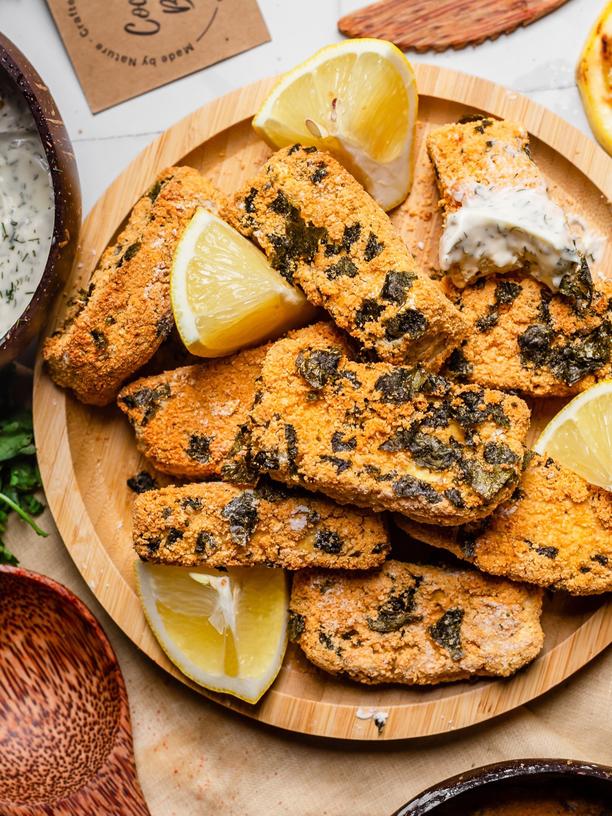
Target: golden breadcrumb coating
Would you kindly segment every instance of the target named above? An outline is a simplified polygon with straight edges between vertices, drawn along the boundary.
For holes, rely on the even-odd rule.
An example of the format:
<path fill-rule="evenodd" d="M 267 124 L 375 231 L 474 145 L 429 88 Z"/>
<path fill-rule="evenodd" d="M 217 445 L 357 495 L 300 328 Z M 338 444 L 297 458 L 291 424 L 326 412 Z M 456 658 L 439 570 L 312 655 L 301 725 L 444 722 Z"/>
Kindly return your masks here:
<path fill-rule="evenodd" d="M 416 539 L 448 550 L 463 559 L 468 560 L 484 572 L 580 595 L 594 594 L 612 591 L 612 494 L 605 490 L 588 484 L 584 479 L 550 459 L 533 454 L 515 494 L 490 516 L 480 522 L 451 530 L 418 523 L 396 516 L 398 525 Z"/>
<path fill-rule="evenodd" d="M 490 514 L 497 504 L 510 496 L 520 475 L 529 411 L 521 398 L 474 386 L 453 386 L 443 378 L 420 369 L 395 367 L 385 363 L 360 363 L 349 360 L 340 348 L 323 338 L 317 342 L 297 331 L 293 336 L 273 343 L 262 365 L 261 386 L 251 413 L 250 434 L 251 454 L 254 465 L 280 481 L 323 493 L 339 501 L 380 510 L 396 510 L 424 522 L 456 525 Z"/>
<path fill-rule="evenodd" d="M 549 196 L 545 178 L 531 157 L 527 131 L 521 125 L 480 116 L 469 116 L 457 123 L 434 129 L 427 138 L 427 146 L 434 168 L 444 215 L 444 230 L 440 245 L 440 266 L 460 287 L 475 277 L 523 269 L 562 293 L 580 309 L 590 306 L 593 284 L 587 261 L 577 248 L 564 212 Z"/>
<path fill-rule="evenodd" d="M 321 570 L 300 572 L 294 576 L 290 605 L 290 634 L 310 661 L 327 672 L 344 675 L 361 683 L 431 684 L 462 679 L 475 675 L 509 676 L 535 658 L 544 643 L 540 622 L 542 595 L 540 590 L 485 576 L 472 570 L 443 568 L 388 560 L 379 572 L 368 574 L 331 573 Z"/>
<path fill-rule="evenodd" d="M 486 386 L 518 391 L 535 397 L 570 396 L 611 375 L 612 335 L 612 281 L 602 281 L 594 291 L 590 308 L 579 313 L 560 295 L 552 295 L 546 286 L 529 277 L 518 275 L 492 277 L 460 290 L 447 283 L 447 291 L 473 329 L 459 349 L 455 350 L 447 362 L 444 373 L 463 382 L 475 382 Z"/>
<path fill-rule="evenodd" d="M 545 185 L 544 178 L 532 159 L 529 150 L 529 138 L 525 127 L 509 121 L 492 119 L 475 115 L 472 121 L 461 121 L 436 128 L 429 133 L 427 139 L 427 149 L 434 168 L 440 196 L 440 203 L 446 213 L 459 209 L 464 191 L 475 184 L 494 185 L 500 187 L 542 189 Z"/>
<path fill-rule="evenodd" d="M 199 205 L 215 213 L 223 202 L 223 195 L 192 167 L 171 167 L 162 172 L 148 192 L 137 202 L 116 242 L 106 249 L 93 275 L 88 289 L 73 299 L 73 310 L 63 326 L 44 342 L 43 353 L 53 380 L 60 386 L 71 388 L 82 402 L 103 406 L 114 400 L 122 383 L 153 356 L 174 325 L 169 297 L 169 273 L 174 251 L 183 230 Z"/>
<path fill-rule="evenodd" d="M 223 217 L 246 236 L 255 240 L 267 255 L 272 265 L 288 280 L 299 285 L 313 304 L 324 307 L 338 325 L 383 359 L 392 362 L 420 361 L 435 371 L 448 354 L 466 335 L 464 321 L 442 293 L 440 287 L 421 272 L 386 214 L 343 167 L 326 153 L 296 145 L 274 154 L 256 177 L 233 197 Z"/>
<path fill-rule="evenodd" d="M 148 458 L 157 470 L 182 478 L 196 480 L 221 476 L 224 463 L 247 419 L 255 395 L 256 383 L 268 346 L 245 350 L 234 355 L 180 368 L 157 375 L 139 379 L 122 389 L 116 401 L 134 427 L 138 449 Z"/>
<path fill-rule="evenodd" d="M 338 506 L 324 498 L 287 490 L 281 486 L 267 483 L 255 489 L 245 489 L 222 482 L 208 482 L 148 491 L 135 498 L 133 517 L 133 545 L 141 559 L 171 565 L 220 567 L 262 565 L 276 566 L 294 570 L 312 566 L 349 569 L 369 569 L 380 566 L 388 554 L 389 540 L 382 518 L 372 512 Z"/>

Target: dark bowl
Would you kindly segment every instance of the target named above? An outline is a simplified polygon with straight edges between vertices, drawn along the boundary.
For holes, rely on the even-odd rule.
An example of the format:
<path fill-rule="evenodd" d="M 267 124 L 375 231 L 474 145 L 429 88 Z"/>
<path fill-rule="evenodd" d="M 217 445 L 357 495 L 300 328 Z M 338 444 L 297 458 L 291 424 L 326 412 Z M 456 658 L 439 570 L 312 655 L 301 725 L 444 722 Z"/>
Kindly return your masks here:
<path fill-rule="evenodd" d="M 420 794 L 395 812 L 392 816 L 468 816 L 475 809 L 502 804 L 511 793 L 559 796 L 576 796 L 612 808 L 612 767 L 574 760 L 556 759 L 522 759 L 484 766 L 453 777 L 435 785 Z"/>
<path fill-rule="evenodd" d="M 0 71 L 11 80 L 25 99 L 32 114 L 45 151 L 50 170 L 54 194 L 55 215 L 52 242 L 43 275 L 26 309 L 0 342 L 0 366 L 16 358 L 41 331 L 48 317 L 51 302 L 67 280 L 74 259 L 81 219 L 81 199 L 77 167 L 71 143 L 53 98 L 40 76 L 19 49 L 5 35 L 0 34 Z"/>

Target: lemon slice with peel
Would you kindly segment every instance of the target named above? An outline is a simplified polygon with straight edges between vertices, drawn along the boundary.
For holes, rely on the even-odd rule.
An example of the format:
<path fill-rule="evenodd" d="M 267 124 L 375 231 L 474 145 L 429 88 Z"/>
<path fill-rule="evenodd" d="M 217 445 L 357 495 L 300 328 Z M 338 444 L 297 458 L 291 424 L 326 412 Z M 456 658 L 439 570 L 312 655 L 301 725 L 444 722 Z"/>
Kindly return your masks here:
<path fill-rule="evenodd" d="M 407 197 L 412 184 L 414 168 L 414 147 L 418 100 L 415 77 L 411 64 L 397 47 L 385 40 L 364 38 L 348 40 L 328 46 L 283 76 L 267 98 L 253 120 L 254 129 L 272 146 L 278 148 L 296 143 L 317 147 L 334 155 L 363 185 L 385 210 L 395 207 Z"/>
<path fill-rule="evenodd" d="M 551 420 L 542 433 L 534 447 L 537 453 L 549 455 L 561 464 L 576 472 L 591 483 L 612 491 L 612 380 L 607 380 L 591 387 L 576 397 Z"/>
<path fill-rule="evenodd" d="M 242 347 L 278 336 L 288 329 L 301 326 L 313 319 L 316 311 L 306 300 L 302 292 L 289 284 L 270 266 L 264 254 L 229 225 L 203 208 L 199 208 L 185 230 L 174 254 L 170 283 L 172 308 L 178 331 L 186 347 L 195 355 L 205 357 L 225 356 Z"/>
<path fill-rule="evenodd" d="M 136 565 L 137 588 L 148 622 L 161 646 L 172 662 L 189 678 L 208 689 L 233 695 L 249 703 L 256 703 L 270 686 L 280 670 L 287 643 L 288 592 L 286 578 L 282 570 L 262 567 L 244 568 L 230 568 L 226 572 L 202 568 L 197 569 L 150 564 L 138 561 Z"/>

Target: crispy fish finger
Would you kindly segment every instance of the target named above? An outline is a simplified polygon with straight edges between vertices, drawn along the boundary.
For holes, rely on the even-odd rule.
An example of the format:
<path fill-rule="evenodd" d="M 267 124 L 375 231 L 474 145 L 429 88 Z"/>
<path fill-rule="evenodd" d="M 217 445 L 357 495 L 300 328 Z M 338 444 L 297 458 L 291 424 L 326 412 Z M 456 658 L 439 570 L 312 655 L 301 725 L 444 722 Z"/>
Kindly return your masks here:
<path fill-rule="evenodd" d="M 610 376 L 612 349 L 612 283 L 603 281 L 594 292 L 591 307 L 579 314 L 567 300 L 559 295 L 552 295 L 546 286 L 526 276 L 509 275 L 482 280 L 461 290 L 448 285 L 449 295 L 473 327 L 469 337 L 450 356 L 443 371 L 445 375 L 463 382 L 475 382 L 485 386 L 518 391 L 534 397 L 568 396 L 583 390 L 600 380 Z"/>
<path fill-rule="evenodd" d="M 548 459 L 534 454 L 515 493 L 489 517 L 479 522 L 450 530 L 422 524 L 396 516 L 398 525 L 415 538 L 437 547 L 441 547 L 470 562 L 485 572 L 579 595 L 587 595 L 612 591 L 612 494 L 603 489 L 590 485 L 578 475 Z"/>
<path fill-rule="evenodd" d="M 105 250 L 88 287 L 73 300 L 71 313 L 63 326 L 44 342 L 43 355 L 52 378 L 59 385 L 70 388 L 83 403 L 105 406 L 114 399 L 122 383 L 153 356 L 174 325 L 169 296 L 169 274 L 173 253 L 182 231 L 199 205 L 216 213 L 224 197 L 192 167 L 171 167 L 161 173 L 149 191 L 138 201 L 117 241 Z"/>
<path fill-rule="evenodd" d="M 464 120 L 435 129 L 428 135 L 427 148 L 435 170 L 444 216 L 444 225 L 440 245 L 440 266 L 459 287 L 480 276 L 523 268 L 554 291 L 559 290 L 579 308 L 588 307 L 592 296 L 592 280 L 587 262 L 577 249 L 563 211 L 548 195 L 546 181 L 531 156 L 527 132 L 522 126 L 506 121 L 498 121 L 482 116 L 468 116 Z"/>
<path fill-rule="evenodd" d="M 122 389 L 117 400 L 119 407 L 125 412 L 134 428 L 138 448 L 158 470 L 181 478 L 196 480 L 221 476 L 224 465 L 247 419 L 256 392 L 256 383 L 267 348 L 263 347 L 242 351 L 230 357 L 211 360 L 201 364 L 186 366 L 154 376 L 139 379 Z"/>
<path fill-rule="evenodd" d="M 502 501 L 510 496 L 520 475 L 529 412 L 524 402 L 517 397 L 475 386 L 453 386 L 443 378 L 420 369 L 397 367 L 384 363 L 360 363 L 349 360 L 338 347 L 325 340 L 316 342 L 297 333 L 272 345 L 263 363 L 260 390 L 251 413 L 250 440 L 254 465 L 280 481 L 323 493 L 340 502 L 381 510 L 394 510 L 424 522 L 454 525 L 486 516 Z"/>
<path fill-rule="evenodd" d="M 148 458 L 157 470 L 185 479 L 195 480 L 215 478 L 240 483 L 255 483 L 257 474 L 245 459 L 244 435 L 264 357 L 271 344 L 245 350 L 231 356 L 207 361 L 138 379 L 122 389 L 116 402 L 134 427 L 138 449 Z M 300 336 L 321 340 L 339 345 L 347 355 L 352 352 L 345 336 L 329 324 L 320 323 L 300 330 Z"/>
<path fill-rule="evenodd" d="M 540 621 L 542 599 L 541 590 L 490 577 L 465 569 L 450 569 L 388 560 L 379 572 L 365 575 L 309 570 L 294 576 L 290 607 L 290 632 L 308 659 L 326 672 L 345 675 L 361 683 L 431 684 L 462 679 L 475 675 L 509 676 L 535 658 L 544 644 Z"/>
<path fill-rule="evenodd" d="M 418 361 L 435 371 L 447 355 L 466 336 L 465 325 L 460 314 L 443 295 L 439 286 L 421 272 L 385 213 L 342 166 L 326 153 L 296 145 L 276 152 L 255 178 L 234 196 L 223 215 L 235 228 L 258 243 L 273 265 L 287 280 L 300 286 L 311 302 L 326 309 L 338 325 L 385 360 L 398 363 Z"/>
<path fill-rule="evenodd" d="M 218 567 L 268 565 L 294 570 L 312 566 L 349 569 L 370 569 L 381 565 L 389 551 L 388 535 L 381 517 L 368 511 L 338 506 L 324 498 L 287 490 L 278 485 L 264 484 L 255 489 L 246 489 L 220 482 L 210 482 L 148 491 L 137 497 L 134 504 L 133 525 L 134 547 L 141 559 L 170 565 Z"/>

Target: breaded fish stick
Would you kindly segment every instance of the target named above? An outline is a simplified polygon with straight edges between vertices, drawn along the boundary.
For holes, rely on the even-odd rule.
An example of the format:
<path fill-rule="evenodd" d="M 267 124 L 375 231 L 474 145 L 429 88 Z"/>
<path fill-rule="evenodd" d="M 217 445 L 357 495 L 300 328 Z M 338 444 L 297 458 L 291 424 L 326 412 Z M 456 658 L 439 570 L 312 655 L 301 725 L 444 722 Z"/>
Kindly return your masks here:
<path fill-rule="evenodd" d="M 594 290 L 591 306 L 580 314 L 560 295 L 552 295 L 546 286 L 526 276 L 509 275 L 502 277 L 493 276 L 460 290 L 448 285 L 449 295 L 474 327 L 468 338 L 447 360 L 443 373 L 462 382 L 475 382 L 486 386 L 518 391 L 535 397 L 568 396 L 583 390 L 598 381 L 610 376 L 612 349 L 612 282 L 601 281 L 599 291 Z"/>
<path fill-rule="evenodd" d="M 138 379 L 122 389 L 116 402 L 134 427 L 138 449 L 148 458 L 157 470 L 185 479 L 196 480 L 214 478 L 252 485 L 258 476 L 245 459 L 244 435 L 250 410 L 254 400 L 262 363 L 270 344 L 245 350 L 229 357 L 215 359 Z M 351 353 L 346 337 L 331 324 L 320 323 L 299 330 L 301 337 L 327 341 L 340 346 L 347 355 Z"/>
<path fill-rule="evenodd" d="M 256 392 L 256 383 L 267 348 L 267 346 L 242 351 L 230 357 L 216 359 L 137 380 L 121 390 L 117 402 L 134 427 L 138 449 L 148 458 L 157 470 L 182 478 L 196 480 L 222 476 L 223 468 L 248 416 Z"/>
<path fill-rule="evenodd" d="M 333 574 L 318 570 L 299 573 L 294 577 L 290 606 L 290 634 L 310 661 L 327 672 L 345 675 L 361 683 L 431 684 L 462 679 L 475 675 L 509 676 L 534 659 L 544 645 L 540 621 L 542 599 L 541 590 L 486 576 L 468 569 L 451 569 L 389 560 L 380 571 L 369 575 Z"/>
<path fill-rule="evenodd" d="M 261 390 L 251 412 L 250 441 L 254 465 L 281 481 L 324 493 L 338 501 L 381 510 L 395 510 L 423 522 L 454 525 L 486 516 L 502 501 L 510 496 L 519 478 L 529 414 L 526 403 L 516 397 L 474 386 L 452 386 L 443 378 L 420 369 L 395 367 L 385 363 L 356 363 L 343 356 L 342 350 L 322 338 L 318 343 L 297 333 L 272 345 L 262 366 Z"/>
<path fill-rule="evenodd" d="M 296 145 L 274 154 L 256 177 L 234 196 L 223 217 L 247 237 L 254 239 L 266 254 L 272 264 L 287 280 L 300 286 L 313 304 L 324 307 L 338 325 L 383 359 L 392 362 L 419 361 L 436 371 L 447 355 L 467 334 L 461 315 L 442 294 L 438 285 L 421 272 L 385 213 L 342 166 L 328 154 Z"/>
<path fill-rule="evenodd" d="M 137 203 L 117 241 L 106 249 L 93 275 L 87 291 L 82 291 L 73 304 L 73 311 L 62 327 L 44 342 L 43 351 L 51 376 L 57 384 L 72 389 L 81 402 L 104 406 L 115 398 L 122 382 L 136 371 L 153 356 L 174 325 L 169 297 L 169 273 L 174 250 L 183 230 L 199 205 L 215 213 L 222 202 L 222 195 L 192 167 L 171 167 L 160 174 L 152 187 Z"/>
<path fill-rule="evenodd" d="M 142 560 L 171 565 L 220 567 L 262 565 L 278 566 L 293 570 L 311 566 L 350 569 L 370 569 L 381 565 L 389 551 L 388 535 L 381 517 L 371 512 L 338 506 L 327 499 L 284 489 L 280 485 L 267 484 L 254 489 L 243 489 L 220 481 L 148 491 L 137 497 L 134 504 L 133 523 L 134 548 Z"/>
<path fill-rule="evenodd" d="M 485 572 L 579 595 L 595 594 L 612 591 L 612 494 L 603 489 L 590 485 L 578 475 L 546 458 L 534 454 L 514 495 L 489 517 L 478 523 L 450 530 L 417 523 L 399 516 L 395 517 L 398 526 L 418 540 L 445 549 L 470 562 Z"/>
<path fill-rule="evenodd" d="M 444 215 L 444 228 L 440 245 L 440 265 L 459 287 L 480 276 L 524 268 L 554 291 L 560 291 L 581 307 L 588 306 L 591 298 L 592 282 L 588 265 L 577 249 L 563 211 L 548 195 L 546 181 L 531 157 L 527 131 L 515 123 L 495 120 L 482 116 L 468 116 L 464 120 L 432 130 L 427 139 L 427 148 L 435 169 Z"/>

